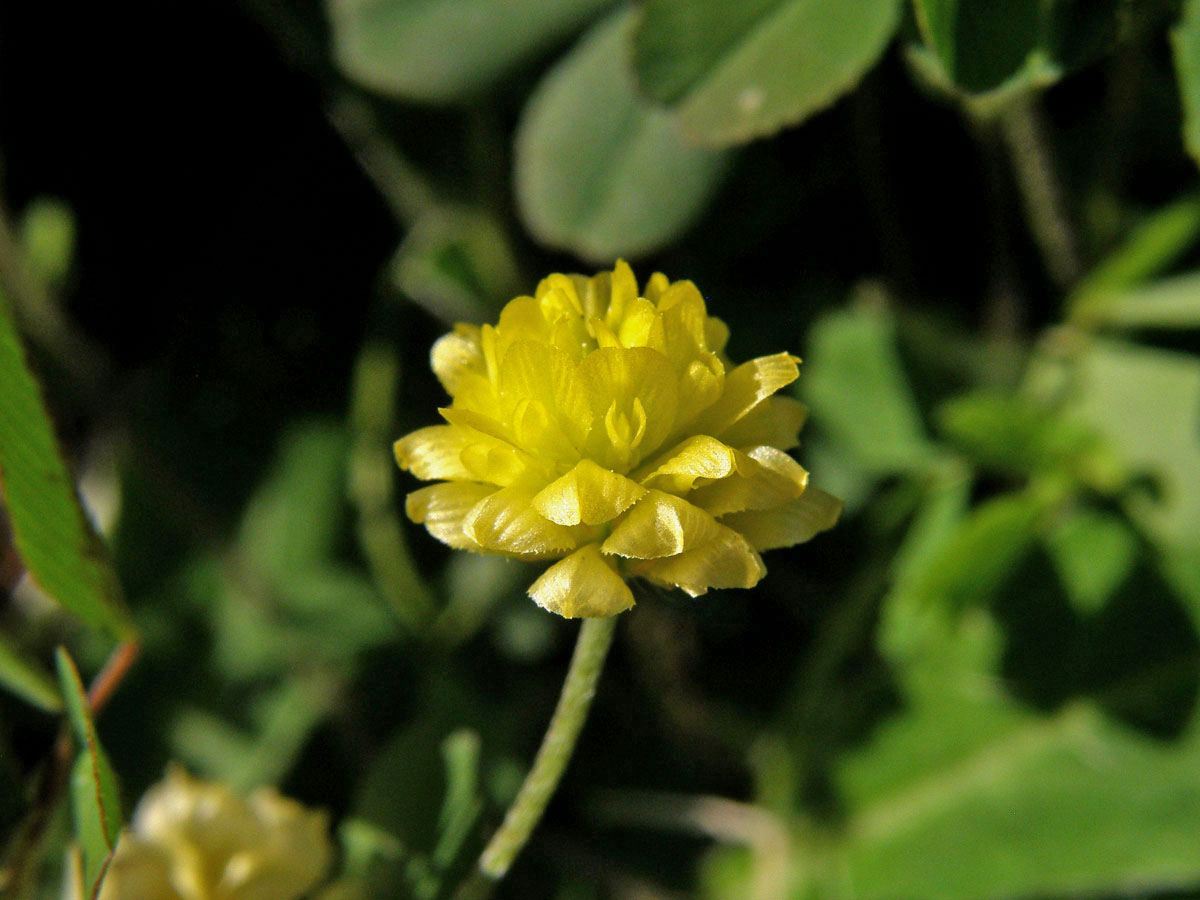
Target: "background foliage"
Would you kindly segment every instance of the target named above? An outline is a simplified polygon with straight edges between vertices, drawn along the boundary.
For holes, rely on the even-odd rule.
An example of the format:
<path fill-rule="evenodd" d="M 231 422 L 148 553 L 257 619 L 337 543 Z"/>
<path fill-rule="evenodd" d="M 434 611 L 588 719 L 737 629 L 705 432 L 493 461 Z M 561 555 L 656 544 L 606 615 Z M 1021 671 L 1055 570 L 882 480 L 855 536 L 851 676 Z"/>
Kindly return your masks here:
<path fill-rule="evenodd" d="M 265 782 L 333 813 L 341 855 L 327 898 L 445 898 L 512 797 L 553 707 L 575 626 L 539 611 L 522 593 L 536 572 L 514 562 L 450 553 L 398 516 L 407 481 L 389 459 L 394 437 L 433 420 L 442 395 L 426 364 L 429 344 L 455 320 L 483 321 L 550 270 L 590 271 L 624 254 L 639 273 L 693 279 L 731 330 L 735 360 L 786 349 L 805 357 L 799 393 L 813 412 L 799 456 L 819 484 L 847 500 L 843 523 L 808 546 L 768 554 L 769 576 L 757 589 L 696 598 L 647 593 L 623 620 L 592 718 L 551 814 L 499 893 L 505 897 L 656 898 L 1183 896 L 1200 889 L 1200 250 L 1200 0 L 912 0 L 647 0 L 629 6 L 598 0 L 242 0 L 172 11 L 148 4 L 58 12 L 38 3 L 0 5 L 0 145 L 6 203 L 0 222 L 0 463 L 5 505 L 0 622 L 0 893 L 58 897 L 64 846 L 78 841 L 83 883 L 94 883 L 117 823 L 172 759 L 243 789 Z M 72 659 L 91 683 L 119 642 L 137 638 L 142 652 L 93 727 Z M 69 792 L 45 789 L 63 724 L 81 743 Z"/>

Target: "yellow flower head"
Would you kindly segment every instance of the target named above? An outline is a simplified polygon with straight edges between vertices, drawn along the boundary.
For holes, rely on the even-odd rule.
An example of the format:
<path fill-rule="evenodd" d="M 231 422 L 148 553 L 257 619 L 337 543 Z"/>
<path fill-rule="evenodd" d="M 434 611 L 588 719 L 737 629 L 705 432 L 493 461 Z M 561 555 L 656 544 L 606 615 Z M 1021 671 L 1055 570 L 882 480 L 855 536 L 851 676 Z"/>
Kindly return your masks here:
<path fill-rule="evenodd" d="M 268 788 L 261 788 L 244 800 L 223 785 L 196 780 L 179 768 L 171 767 L 163 781 L 151 788 L 139 803 L 130 829 L 122 833 L 102 886 L 98 900 L 297 900 L 324 878 L 332 857 L 326 814 L 308 809 Z"/>
<path fill-rule="evenodd" d="M 733 367 L 723 353 L 729 329 L 710 315 L 695 285 L 653 274 L 641 295 L 630 267 L 619 261 L 614 270 L 591 277 L 555 274 L 541 281 L 534 296 L 518 297 L 506 305 L 496 326 L 460 325 L 433 345 L 432 367 L 454 402 L 440 411 L 447 424 L 422 428 L 395 443 L 398 464 L 421 479 L 441 481 L 407 496 L 407 515 L 452 547 L 534 560 L 559 559 L 529 589 L 535 602 L 564 616 L 608 616 L 634 604 L 626 579 L 635 576 L 697 596 L 710 588 L 751 587 L 766 573 L 758 551 L 800 543 L 835 523 L 841 503 L 807 484 L 808 474 L 785 451 L 797 445 L 805 407 L 776 393 L 798 377 L 797 358 L 782 352 Z"/>

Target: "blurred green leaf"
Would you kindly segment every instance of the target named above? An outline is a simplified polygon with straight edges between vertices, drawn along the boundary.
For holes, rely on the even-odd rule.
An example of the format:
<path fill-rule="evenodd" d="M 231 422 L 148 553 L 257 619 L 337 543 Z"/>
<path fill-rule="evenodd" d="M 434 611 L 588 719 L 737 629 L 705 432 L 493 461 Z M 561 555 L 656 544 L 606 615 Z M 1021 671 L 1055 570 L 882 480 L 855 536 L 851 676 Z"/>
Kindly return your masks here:
<path fill-rule="evenodd" d="M 494 217 L 478 209 L 435 205 L 425 212 L 410 228 L 390 265 L 390 277 L 398 289 L 445 323 L 468 322 L 480 323 L 493 319 L 501 306 L 519 292 L 520 276 L 506 232 Z"/>
<path fill-rule="evenodd" d="M 928 440 L 895 344 L 895 324 L 883 305 L 864 302 L 823 316 L 810 330 L 804 389 L 814 419 L 835 445 L 834 452 L 851 455 L 856 463 L 871 474 L 882 475 L 921 469 L 939 458 L 939 450 Z"/>
<path fill-rule="evenodd" d="M 1071 411 L 1101 433 L 1130 473 L 1150 478 L 1148 489 L 1128 491 L 1126 506 L 1137 521 L 1159 540 L 1180 547 L 1200 546 L 1200 404 L 1200 358 L 1111 340 L 1093 339 L 1081 352 L 1077 366 Z"/>
<path fill-rule="evenodd" d="M 1095 450 L 1097 438 L 1090 428 L 1026 396 L 978 391 L 957 397 L 941 405 L 936 412 L 937 422 L 947 438 L 958 445 L 980 465 L 1004 471 L 1024 473 L 1077 469 L 1085 466 L 1087 457 Z"/>
<path fill-rule="evenodd" d="M 66 650 L 60 647 L 56 655 L 59 682 L 67 713 L 75 735 L 79 750 L 71 775 L 71 794 L 75 825 L 75 838 L 83 854 L 85 883 L 89 896 L 93 896 L 117 842 L 123 822 L 116 776 L 96 735 L 91 718 L 87 696 L 77 670 Z"/>
<path fill-rule="evenodd" d="M 444 870 L 451 866 L 462 849 L 481 812 L 483 805 L 479 787 L 481 745 L 479 735 L 471 730 L 460 730 L 449 735 L 442 743 L 441 747 L 446 777 L 446 788 L 438 823 L 439 835 L 431 860 L 438 869 Z"/>
<path fill-rule="evenodd" d="M 45 197 L 33 200 L 23 213 L 21 221 L 21 242 L 26 261 L 34 277 L 46 284 L 59 288 L 65 281 L 74 257 L 76 237 L 75 217 L 70 207 L 61 201 Z"/>
<path fill-rule="evenodd" d="M 1029 55 L 1038 45 L 1041 29 L 1041 12 L 1043 4 L 1036 0 L 1017 0 L 1005 3 L 995 3 L 988 0 L 914 0 L 917 21 L 926 44 L 934 51 L 945 72 L 953 82 L 968 92 L 982 92 L 995 89 L 1014 76 L 1023 68 Z"/>
<path fill-rule="evenodd" d="M 343 819 L 338 828 L 338 834 L 343 853 L 343 868 L 346 873 L 357 878 L 367 878 L 375 865 L 399 860 L 404 852 L 402 845 L 388 832 L 358 818 L 348 817 Z"/>
<path fill-rule="evenodd" d="M 929 632 L 942 626 L 948 613 L 943 598 L 931 597 L 924 589 L 930 570 L 946 552 L 945 548 L 958 532 L 968 512 L 972 484 L 966 473 L 948 470 L 926 489 L 903 541 L 892 561 L 892 586 L 880 609 L 879 646 L 885 656 L 893 660 L 907 659 L 918 653 L 929 638 Z"/>
<path fill-rule="evenodd" d="M 358 783 L 353 809 L 357 817 L 396 836 L 409 852 L 432 853 L 437 842 L 438 822 L 443 801 L 444 779 L 435 774 L 442 769 L 441 747 L 446 733 L 442 726 L 434 721 L 421 720 L 399 730 L 377 756 Z"/>
<path fill-rule="evenodd" d="M 1190 195 L 1157 210 L 1137 225 L 1120 245 L 1093 269 L 1075 288 L 1067 304 L 1070 317 L 1085 324 L 1095 319 L 1105 322 L 1115 315 L 1114 324 L 1125 324 L 1121 320 L 1124 315 L 1136 315 L 1140 303 L 1127 300 L 1131 289 L 1157 275 L 1195 244 L 1200 235 L 1200 196 Z M 1163 301 L 1150 303 L 1148 310 L 1152 317 Z M 1182 300 L 1176 300 L 1178 305 L 1187 306 Z M 1135 321 L 1128 324 L 1143 324 Z"/>
<path fill-rule="evenodd" d="M 915 17 L 925 46 L 909 48 L 908 61 L 929 84 L 943 90 L 965 92 L 974 111 L 987 117 L 998 113 L 1017 95 L 1054 84 L 1064 73 L 1089 64 L 1116 45 L 1122 24 L 1132 27 L 1139 13 L 1115 0 L 1018 0 L 1008 3 L 993 3 L 988 0 L 914 0 Z"/>
<path fill-rule="evenodd" d="M 347 76 L 378 92 L 419 101 L 445 102 L 463 99 L 479 92 L 517 64 L 581 26 L 598 11 L 612 4 L 610 0 L 325 0 L 332 31 L 335 60 Z"/>
<path fill-rule="evenodd" d="M 328 558 L 344 521 L 344 468 L 346 463 L 347 441 L 341 429 L 333 423 L 311 422 L 294 426 L 282 437 L 274 466 L 263 484 L 248 504 L 238 541 L 248 562 L 274 575 L 284 576 Z"/>
<path fill-rule="evenodd" d="M 699 877 L 702 900 L 745 900 L 754 881 L 754 860 L 752 852 L 749 848 L 737 846 L 720 846 L 711 850 L 703 859 Z"/>
<path fill-rule="evenodd" d="M 1045 483 L 995 497 L 974 507 L 937 553 L 929 554 L 922 569 L 910 573 L 910 589 L 918 596 L 933 602 L 946 602 L 959 606 L 985 600 L 1028 550 L 1044 525 L 1046 515 L 1061 502 L 1063 487 L 1056 483 Z"/>
<path fill-rule="evenodd" d="M 1180 95 L 1183 110 L 1185 146 L 1196 162 L 1200 165 L 1200 0 L 1183 0 L 1181 18 L 1170 34 Z"/>
<path fill-rule="evenodd" d="M 1095 323 L 1126 328 L 1200 328 L 1200 271 L 1162 280 L 1149 286 L 1106 295 L 1093 295 L 1086 304 L 1079 307 L 1075 317 L 1085 324 Z"/>
<path fill-rule="evenodd" d="M 0 683 L 15 694 L 30 703 L 48 712 L 59 712 L 64 704 L 53 679 L 38 663 L 28 657 L 4 634 L 0 632 Z"/>
<path fill-rule="evenodd" d="M 1031 715 L 999 695 L 983 696 L 947 688 L 943 703 L 929 703 L 884 727 L 867 749 L 850 760 L 842 771 L 842 784 L 852 809 L 847 826 L 845 870 L 858 898 L 911 897 L 926 900 L 1103 894 L 1136 885 L 1162 890 L 1194 885 L 1200 877 L 1200 863 L 1193 850 L 1200 837 L 1200 822 L 1193 812 L 1200 800 L 1200 740 L 1194 732 L 1179 742 L 1159 742 L 1108 721 L 1089 706 L 1071 706 L 1048 718 Z"/>
<path fill-rule="evenodd" d="M 370 342 L 361 349 L 356 363 L 352 389 L 350 423 L 354 442 L 349 459 L 349 497 L 357 508 L 359 542 L 375 583 L 399 620 L 415 633 L 432 618 L 437 604 L 415 565 L 399 516 L 395 485 L 398 470 L 390 449 L 396 433 L 395 410 L 400 378 L 398 353 L 395 349 L 380 342 Z"/>
<path fill-rule="evenodd" d="M 978 606 L 955 618 L 943 616 L 936 630 L 927 629 L 919 653 L 891 658 L 904 703 L 872 735 L 870 741 L 837 763 L 836 780 L 845 815 L 837 866 L 860 898 L 908 897 L 944 900 L 996 897 L 1104 895 L 1132 886 L 1185 887 L 1200 877 L 1200 863 L 1190 849 L 1200 835 L 1200 821 L 1191 813 L 1200 794 L 1200 730 L 1194 717 L 1196 658 L 1195 638 L 1181 639 L 1163 658 L 1128 645 L 1146 641 L 1151 622 L 1176 630 L 1179 621 L 1161 614 L 1173 604 L 1145 614 L 1147 588 L 1139 583 L 1122 615 L 1070 633 L 1027 633 L 1040 624 L 1021 612 L 1018 630 L 1002 630 L 987 609 Z M 1134 695 L 1131 713 L 1144 712 L 1146 695 L 1178 697 L 1183 691 L 1183 731 L 1155 739 L 1101 715 L 1100 708 L 1125 709 Z M 1039 714 L 1015 700 L 1004 689 L 1019 673 L 1009 669 L 1012 657 L 1029 651 L 1016 642 L 1036 642 L 1037 693 L 1052 700 L 1050 714 Z M 1004 589 L 1030 606 L 1047 601 L 1026 569 L 1011 574 Z M 1093 674 L 1095 681 L 1066 684 L 1079 667 Z M 1096 703 L 1075 700 L 1073 690 L 1093 696 Z M 1108 552 L 1103 540 L 1091 548 L 1094 554 Z"/>
<path fill-rule="evenodd" d="M 516 133 L 514 187 L 522 220 L 535 238 L 551 247 L 568 250 L 590 261 L 608 261 L 618 256 L 640 256 L 671 242 L 692 222 L 708 202 L 727 167 L 727 155 L 685 143 L 675 119 L 639 99 L 626 64 L 627 48 L 637 15 L 624 8 L 595 25 L 565 59 L 558 63 L 544 78 L 526 106 Z"/>
<path fill-rule="evenodd" d="M 1131 573 L 1139 555 L 1137 537 L 1127 523 L 1118 516 L 1095 509 L 1082 508 L 1072 511 L 1055 523 L 1046 535 L 1046 545 L 1055 563 L 1059 575 L 1076 610 L 1084 614 L 1097 612 Z"/>
<path fill-rule="evenodd" d="M 395 628 L 367 579 L 359 571 L 331 557 L 346 524 L 345 476 L 347 459 L 347 439 L 341 428 L 331 423 L 313 422 L 296 427 L 284 437 L 273 470 L 248 506 L 239 537 L 240 556 L 233 561 L 223 594 L 227 616 L 218 619 L 222 634 L 240 648 L 226 654 L 226 662 L 234 668 L 276 647 L 290 659 L 347 659 L 366 646 L 390 640 Z"/>
<path fill-rule="evenodd" d="M 186 709 L 173 721 L 170 738 L 174 754 L 191 768 L 219 779 L 239 791 L 247 791 L 262 784 L 278 784 L 290 770 L 312 731 L 333 709 L 337 700 L 337 685 L 330 676 L 318 672 L 287 679 L 253 696 L 242 695 L 241 702 L 251 727 L 244 732 L 221 718 L 198 709 Z"/>
<path fill-rule="evenodd" d="M 38 385 L 26 364 L 23 350 L 4 298 L 0 296 L 0 486 L 18 551 L 34 580 L 42 590 L 91 627 L 102 630 L 119 639 L 132 634 L 133 626 L 121 602 L 119 585 L 102 544 L 86 520 L 68 470 L 60 454 L 57 440 Z"/>
<path fill-rule="evenodd" d="M 640 88 L 655 100 L 670 106 L 690 138 L 716 146 L 743 143 L 796 123 L 826 107 L 854 87 L 880 57 L 897 26 L 902 3 L 897 0 L 864 0 L 850 5 L 816 0 L 748 0 L 732 4 L 716 0 L 647 0 L 643 23 L 635 39 L 635 61 Z"/>

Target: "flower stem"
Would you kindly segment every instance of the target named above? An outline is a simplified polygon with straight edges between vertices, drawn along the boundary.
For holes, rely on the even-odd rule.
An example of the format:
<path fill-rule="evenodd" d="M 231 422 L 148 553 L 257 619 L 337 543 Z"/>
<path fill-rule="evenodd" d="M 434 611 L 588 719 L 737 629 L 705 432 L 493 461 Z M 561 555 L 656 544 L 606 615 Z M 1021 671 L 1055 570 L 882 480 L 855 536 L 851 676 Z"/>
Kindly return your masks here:
<path fill-rule="evenodd" d="M 503 822 L 482 853 L 476 870 L 456 895 L 462 900 L 468 897 L 477 900 L 487 896 L 492 886 L 504 876 L 536 827 L 571 757 L 580 731 L 588 713 L 615 629 L 616 616 L 583 620 L 569 668 L 558 703 L 533 764 Z"/>

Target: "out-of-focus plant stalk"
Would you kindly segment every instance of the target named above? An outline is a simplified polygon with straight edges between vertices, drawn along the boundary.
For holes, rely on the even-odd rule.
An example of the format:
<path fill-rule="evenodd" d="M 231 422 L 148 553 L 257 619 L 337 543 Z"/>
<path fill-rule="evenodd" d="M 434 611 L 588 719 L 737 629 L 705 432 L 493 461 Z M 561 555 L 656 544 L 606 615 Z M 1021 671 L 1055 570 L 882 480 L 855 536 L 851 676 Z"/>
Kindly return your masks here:
<path fill-rule="evenodd" d="M 418 633 L 434 618 L 435 601 L 414 566 L 394 504 L 394 466 L 388 446 L 388 436 L 394 429 L 394 405 L 399 382 L 399 362 L 394 349 L 379 342 L 364 346 L 357 361 L 352 391 L 350 419 L 354 441 L 349 462 L 349 495 L 358 513 L 357 531 L 359 542 L 374 581 L 390 605 L 398 620 L 413 633 Z"/>
<path fill-rule="evenodd" d="M 1015 98 L 999 116 L 1000 133 L 1009 153 L 1025 214 L 1049 275 L 1058 287 L 1065 289 L 1074 284 L 1082 274 L 1082 265 L 1073 228 L 1064 206 L 1060 184 L 1051 150 L 1045 132 L 1045 125 L 1034 95 Z"/>

